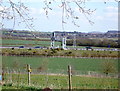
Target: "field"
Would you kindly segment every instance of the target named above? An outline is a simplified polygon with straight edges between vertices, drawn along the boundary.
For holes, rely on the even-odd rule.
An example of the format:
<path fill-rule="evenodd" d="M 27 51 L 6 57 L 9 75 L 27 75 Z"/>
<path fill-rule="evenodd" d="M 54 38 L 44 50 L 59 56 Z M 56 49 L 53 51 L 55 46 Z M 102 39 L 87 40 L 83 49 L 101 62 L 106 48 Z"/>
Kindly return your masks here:
<path fill-rule="evenodd" d="M 21 48 L 16 49 L 12 49 L 8 48 L 9 49 L 2 49 L 2 65 L 4 73 L 4 79 L 5 85 L 3 85 L 3 89 L 42 89 L 46 87 L 49 87 L 53 89 L 68 89 L 68 65 L 71 65 L 72 69 L 72 88 L 75 89 L 117 89 L 118 87 L 118 81 L 117 77 L 118 67 L 118 61 L 117 56 L 118 58 L 118 52 L 114 51 L 100 51 L 80 50 L 65 50 L 57 49 L 53 50 L 49 49 L 19 49 Z M 46 46 L 50 46 L 50 41 L 41 41 L 21 40 L 5 40 L 4 42 L 3 40 L 3 45 L 7 46 L 7 43 L 9 44 L 8 46 L 18 46 L 22 45 L 29 46 L 37 46 L 37 45 L 41 46 L 45 45 Z M 31 84 L 32 85 L 28 86 L 28 78 L 26 65 L 30 63 L 31 71 Z M 105 67 L 111 67 L 112 69 L 107 75 L 105 72 L 107 68 Z M 58 43 L 57 45 L 61 43 L 57 42 Z M 79 48 L 83 48 L 85 47 L 81 47 Z M 93 58 L 96 57 L 98 58 Z"/>
<path fill-rule="evenodd" d="M 52 71 L 52 72 L 56 70 L 56 71 L 59 70 L 67 70 L 67 68 L 68 64 L 72 66 L 75 70 L 86 72 L 87 71 L 94 71 L 98 72 L 102 71 L 102 63 L 105 62 L 110 61 L 115 64 L 116 70 L 117 68 L 118 59 L 94 59 L 90 58 L 92 59 L 88 58 L 70 58 L 50 57 L 47 58 L 43 57 L 25 57 L 9 56 L 2 56 L 2 61 L 4 66 L 5 64 L 5 67 L 12 68 L 14 68 L 16 64 L 21 68 L 25 67 L 24 66 L 24 65 L 29 64 L 31 65 L 31 68 L 36 69 L 41 66 L 43 66 Z"/>
<path fill-rule="evenodd" d="M 108 61 L 114 64 L 116 70 L 117 72 L 118 66 L 117 68 L 118 60 L 116 59 L 104 59 L 80 58 L 71 58 L 53 57 L 37 57 L 31 56 L 33 57 L 29 57 L 23 56 L 25 57 L 11 56 L 2 56 L 3 67 L 6 72 L 5 75 L 5 82 L 10 84 L 11 82 L 13 86 L 13 89 L 15 85 L 15 88 L 26 87 L 24 86 L 29 87 L 27 84 L 27 73 L 25 65 L 28 64 L 30 64 L 32 70 L 31 75 L 31 86 L 35 88 L 40 89 L 47 87 L 49 87 L 53 89 L 68 89 L 68 85 L 67 66 L 70 65 L 71 65 L 72 69 L 72 85 L 73 89 L 114 89 L 118 88 L 118 79 L 115 77 L 109 77 L 110 76 L 114 76 L 112 75 L 116 73 L 112 73 L 110 74 L 107 78 L 103 72 L 103 63 Z M 6 88 L 10 86 L 8 86 L 3 86 L 3 88 Z M 91 74 L 89 73 L 90 71 L 91 73 Z M 42 69 L 39 69 L 40 68 Z"/>
<path fill-rule="evenodd" d="M 21 45 L 25 46 L 23 45 L 28 46 L 34 46 L 32 47 L 39 46 L 46 46 L 46 47 L 50 46 L 51 40 L 50 42 L 50 38 L 49 40 L 45 39 L 41 39 L 41 41 L 39 40 L 24 40 L 20 39 L 22 40 L 17 39 L 13 40 L 14 39 L 2 39 L 2 46 L 23 46 Z M 60 45 L 60 42 L 56 42 L 55 44 L 56 46 Z M 45 41 L 42 41 L 43 40 Z"/>
<path fill-rule="evenodd" d="M 90 77 L 74 76 L 72 76 L 72 85 L 73 89 L 117 89 L 118 87 L 118 79 L 116 78 L 104 78 Z M 68 76 L 52 75 L 31 75 L 31 86 L 42 89 L 46 87 L 48 87 L 52 89 L 68 89 Z M 19 87 L 18 88 L 22 86 L 23 87 L 30 87 L 27 84 L 27 75 L 25 74 L 12 74 L 12 82 L 10 79 L 9 82 L 11 81 L 11 83 L 14 83 L 13 86 Z"/>
<path fill-rule="evenodd" d="M 47 38 L 48 39 L 43 38 L 42 40 L 42 38 L 40 39 L 36 40 L 38 39 L 31 40 L 19 39 L 2 39 L 2 44 L 1 45 L 6 47 L 11 46 L 9 47 L 22 46 L 26 46 L 31 47 L 40 46 L 44 47 L 42 46 L 49 47 L 50 47 L 51 41 L 51 40 Z M 91 47 L 94 49 L 100 49 L 98 48 L 102 49 L 100 48 L 105 49 L 115 49 L 115 48 L 101 47 Z M 61 46 L 61 43 L 56 41 L 55 44 L 55 46 Z M 86 48 L 86 46 L 76 46 L 76 48 Z M 73 48 L 73 46 L 66 46 L 69 48 Z"/>

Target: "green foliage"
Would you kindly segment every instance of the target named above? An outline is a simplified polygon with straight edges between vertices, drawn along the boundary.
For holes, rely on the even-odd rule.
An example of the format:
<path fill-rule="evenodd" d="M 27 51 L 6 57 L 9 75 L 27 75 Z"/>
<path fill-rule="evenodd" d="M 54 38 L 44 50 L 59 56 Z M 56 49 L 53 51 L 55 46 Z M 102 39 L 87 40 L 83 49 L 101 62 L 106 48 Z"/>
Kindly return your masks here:
<path fill-rule="evenodd" d="M 70 56 L 74 57 L 75 55 L 72 51 L 68 51 L 66 52 L 65 52 L 64 56 Z"/>
<path fill-rule="evenodd" d="M 3 86 L 12 86 L 14 84 L 10 83 L 5 83 L 7 84 L 3 84 Z"/>
<path fill-rule="evenodd" d="M 116 67 L 114 62 L 112 61 L 106 60 L 108 61 L 106 61 L 102 63 L 102 69 L 104 74 L 105 72 L 106 76 L 108 76 L 109 73 L 116 73 L 117 71 Z"/>
<path fill-rule="evenodd" d="M 102 39 L 91 39 L 81 38 L 83 39 L 78 39 L 76 40 L 77 44 L 77 46 L 88 46 L 101 47 L 108 47 L 109 44 L 110 46 L 111 47 L 115 48 L 119 48 L 119 47 L 118 43 L 114 40 L 106 39 L 100 40 Z M 72 46 L 73 44 L 73 40 L 67 40 L 67 45 Z"/>
<path fill-rule="evenodd" d="M 106 57 L 117 58 L 118 56 L 118 52 L 116 51 L 101 51 L 87 50 L 69 50 L 55 49 L 30 49 L 32 50 L 24 49 L 14 49 L 14 50 L 7 48 L 9 49 L 2 49 L 2 53 L 0 54 L 7 56 L 64 56 L 79 57 Z"/>

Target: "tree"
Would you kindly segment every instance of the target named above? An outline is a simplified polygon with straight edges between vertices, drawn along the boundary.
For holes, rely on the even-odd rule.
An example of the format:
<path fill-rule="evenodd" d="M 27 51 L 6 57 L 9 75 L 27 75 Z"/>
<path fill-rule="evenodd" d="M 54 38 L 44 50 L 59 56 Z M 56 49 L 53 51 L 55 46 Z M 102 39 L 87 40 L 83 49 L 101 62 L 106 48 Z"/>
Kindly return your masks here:
<path fill-rule="evenodd" d="M 108 60 L 108 61 L 103 62 L 102 65 L 102 70 L 105 75 L 106 73 L 106 77 L 107 75 L 108 77 L 109 73 L 116 73 L 116 70 L 117 66 L 116 68 L 115 63 Z"/>
<path fill-rule="evenodd" d="M 22 0 L 18 0 L 18 2 L 16 2 L 13 0 L 0 0 L 0 17 L 1 21 L 0 22 L 0 26 L 3 27 L 4 25 L 3 21 L 4 19 L 13 20 L 13 29 L 16 23 L 18 17 L 19 18 L 22 20 L 17 22 L 19 23 L 19 24 L 24 22 L 27 27 L 31 30 L 35 30 L 32 21 L 33 23 L 33 19 L 34 18 L 30 17 L 29 10 L 29 8 L 25 6 L 23 2 L 20 1 Z M 62 27 L 64 30 L 64 24 L 68 23 L 67 22 L 67 18 L 68 19 L 70 18 L 72 23 L 76 26 L 79 27 L 79 26 L 80 25 L 76 24 L 76 20 L 80 18 L 80 17 L 75 15 L 75 11 L 73 7 L 72 6 L 73 4 L 77 6 L 79 8 L 79 12 L 83 14 L 84 14 L 84 15 L 90 24 L 91 24 L 95 23 L 89 19 L 88 16 L 92 14 L 96 9 L 93 10 L 85 7 L 86 6 L 86 2 L 88 2 L 91 0 L 62 0 L 60 1 L 61 5 L 57 7 L 60 7 L 62 10 Z M 50 10 L 54 10 L 51 7 L 51 5 L 55 3 L 58 0 L 43 0 L 43 1 L 45 5 L 45 7 L 43 8 L 45 12 L 47 17 L 48 17 L 49 11 Z M 6 8 L 5 3 L 9 4 L 8 5 Z M 108 1 L 102 1 L 105 3 Z M 114 0 L 117 2 L 118 2 L 118 0 Z"/>

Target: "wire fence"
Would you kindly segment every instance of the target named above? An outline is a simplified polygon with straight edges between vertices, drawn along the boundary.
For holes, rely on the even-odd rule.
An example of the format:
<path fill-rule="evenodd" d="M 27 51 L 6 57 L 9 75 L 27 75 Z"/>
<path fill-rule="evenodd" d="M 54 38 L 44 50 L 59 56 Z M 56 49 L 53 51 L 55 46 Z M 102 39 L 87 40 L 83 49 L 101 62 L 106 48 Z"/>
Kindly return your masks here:
<path fill-rule="evenodd" d="M 5 68 L 4 68 L 2 76 L 3 82 L 7 84 L 9 83 L 10 84 L 20 86 L 28 86 L 28 85 L 37 87 L 42 88 L 49 87 L 53 89 L 67 89 L 69 85 L 68 70 L 69 69 L 63 70 L 59 69 L 55 69 L 54 71 L 51 69 L 43 70 L 45 71 L 38 69 L 31 69 L 29 72 L 28 69 L 11 69 L 7 67 Z M 119 87 L 115 84 L 117 84 L 117 80 L 113 80 L 118 78 L 117 74 L 112 74 L 112 73 L 107 75 L 103 73 L 91 71 L 86 71 L 75 70 L 71 70 L 72 86 L 74 89 L 76 88 L 80 89 L 78 88 L 100 88 L 98 89 L 105 88 L 115 88 Z M 30 79 L 28 74 L 30 71 Z M 28 83 L 29 78 L 30 80 Z"/>

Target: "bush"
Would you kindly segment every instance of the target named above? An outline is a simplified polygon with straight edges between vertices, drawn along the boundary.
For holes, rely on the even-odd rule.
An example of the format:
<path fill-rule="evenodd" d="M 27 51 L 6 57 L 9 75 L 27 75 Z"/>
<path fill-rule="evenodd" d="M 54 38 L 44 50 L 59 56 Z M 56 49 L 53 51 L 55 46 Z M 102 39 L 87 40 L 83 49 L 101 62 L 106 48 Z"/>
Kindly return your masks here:
<path fill-rule="evenodd" d="M 3 86 L 8 86 L 9 87 L 14 85 L 11 83 L 5 83 L 7 84 L 3 84 Z"/>
<path fill-rule="evenodd" d="M 102 65 L 102 70 L 104 74 L 106 74 L 107 77 L 109 73 L 115 73 L 116 71 L 116 69 L 114 68 L 116 68 L 114 63 L 108 60 L 108 61 L 103 62 Z"/>

